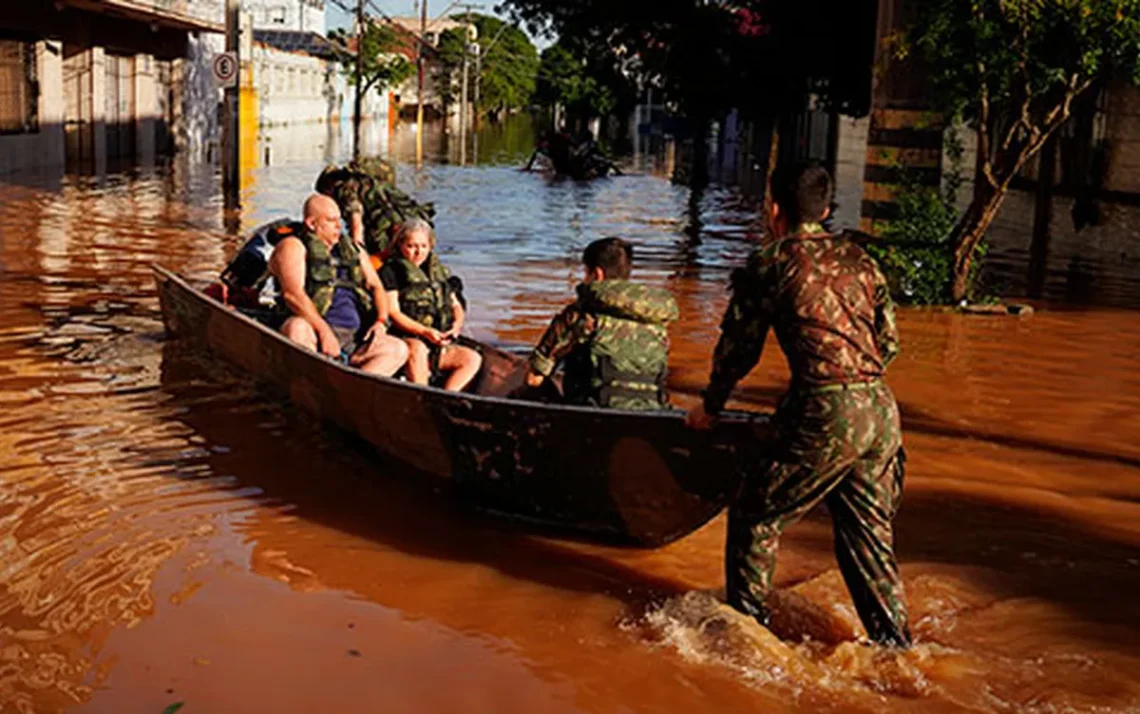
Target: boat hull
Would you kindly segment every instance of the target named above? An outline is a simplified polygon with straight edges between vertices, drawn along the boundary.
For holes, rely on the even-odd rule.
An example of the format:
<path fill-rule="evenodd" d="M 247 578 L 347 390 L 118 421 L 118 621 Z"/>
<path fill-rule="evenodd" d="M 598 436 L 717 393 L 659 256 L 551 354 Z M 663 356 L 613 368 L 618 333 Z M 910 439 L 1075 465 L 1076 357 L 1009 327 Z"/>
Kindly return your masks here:
<path fill-rule="evenodd" d="M 362 437 L 385 458 L 402 462 L 431 483 L 487 511 L 561 531 L 646 547 L 659 547 L 696 530 L 722 510 L 736 491 L 744 472 L 763 458 L 769 428 L 765 417 L 732 417 L 710 432 L 686 430 L 680 412 L 642 413 L 544 404 L 501 398 L 523 379 L 524 361 L 483 344 L 485 367 L 479 394 L 457 394 L 363 373 L 296 345 L 260 323 L 211 298 L 168 271 L 154 267 L 167 332 L 192 346 L 203 348 L 270 384 L 303 410 Z"/>

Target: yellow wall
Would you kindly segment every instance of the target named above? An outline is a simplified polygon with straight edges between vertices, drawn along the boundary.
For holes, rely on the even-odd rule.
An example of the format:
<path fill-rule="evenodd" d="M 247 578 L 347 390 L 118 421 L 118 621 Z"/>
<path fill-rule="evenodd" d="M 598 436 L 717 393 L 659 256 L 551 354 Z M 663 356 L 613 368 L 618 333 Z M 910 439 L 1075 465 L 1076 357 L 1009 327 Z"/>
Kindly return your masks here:
<path fill-rule="evenodd" d="M 257 90 L 251 86 L 243 86 L 240 91 L 239 120 L 239 131 L 240 141 L 239 160 L 242 187 L 250 185 L 252 171 L 258 166 L 259 112 Z"/>

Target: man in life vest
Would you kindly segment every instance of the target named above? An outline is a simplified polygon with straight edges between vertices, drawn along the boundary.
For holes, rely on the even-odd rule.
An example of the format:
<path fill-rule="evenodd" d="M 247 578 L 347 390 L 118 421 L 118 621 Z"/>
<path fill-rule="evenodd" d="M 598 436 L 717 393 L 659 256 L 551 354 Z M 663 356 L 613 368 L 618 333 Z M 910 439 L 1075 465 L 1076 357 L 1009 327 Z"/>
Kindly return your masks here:
<path fill-rule="evenodd" d="M 351 365 L 380 376 L 391 376 L 405 364 L 409 352 L 403 342 L 387 334 L 389 315 L 388 303 L 378 277 L 366 254 L 342 232 L 340 212 L 334 200 L 326 196 L 314 195 L 305 201 L 303 212 L 303 229 L 298 235 L 282 238 L 270 256 L 269 267 L 281 290 L 280 309 L 290 315 L 281 326 L 281 332 L 290 339 L 330 357 L 344 359 Z"/>
<path fill-rule="evenodd" d="M 749 475 L 729 512 L 726 554 L 727 601 L 736 609 L 766 624 L 779 540 L 782 532 L 822 502 L 832 517 L 838 564 L 869 638 L 885 646 L 910 647 L 911 639 L 905 594 L 893 548 L 892 522 L 899 505 L 903 482 L 903 453 L 899 411 L 893 394 L 883 379 L 889 362 L 899 353 L 899 337 L 887 282 L 874 260 L 854 241 L 824 230 L 834 187 L 827 169 L 817 165 L 780 167 L 772 178 L 772 200 L 767 212 L 769 244 L 757 250 L 732 279 L 732 298 L 724 316 L 704 401 L 689 412 L 688 425 L 700 429 L 709 428 L 736 385 L 758 363 L 769 330 L 774 331 L 791 369 L 791 383 L 776 413 L 776 451 L 770 464 Z"/>
<path fill-rule="evenodd" d="M 595 241 L 585 248 L 582 259 L 585 269 L 584 282 L 577 287 L 578 299 L 554 318 L 530 357 L 527 387 L 539 388 L 561 361 L 565 363 L 563 386 L 564 398 L 571 404 L 638 410 L 666 409 L 668 402 L 665 386 L 668 354 L 667 325 L 678 318 L 678 306 L 668 291 L 631 282 L 632 246 L 622 239 L 612 237 Z"/>

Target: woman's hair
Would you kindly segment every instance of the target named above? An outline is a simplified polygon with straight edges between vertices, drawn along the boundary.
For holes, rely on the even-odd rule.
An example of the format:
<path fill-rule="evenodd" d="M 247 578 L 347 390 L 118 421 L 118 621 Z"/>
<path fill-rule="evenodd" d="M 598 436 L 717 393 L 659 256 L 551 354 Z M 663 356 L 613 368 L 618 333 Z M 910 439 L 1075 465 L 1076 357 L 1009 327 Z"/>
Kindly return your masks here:
<path fill-rule="evenodd" d="M 433 228 L 426 220 L 417 217 L 413 217 L 404 222 L 397 233 L 392 245 L 392 250 L 399 250 L 406 239 L 411 235 L 417 233 L 427 233 L 430 245 L 434 249 L 436 240 Z"/>

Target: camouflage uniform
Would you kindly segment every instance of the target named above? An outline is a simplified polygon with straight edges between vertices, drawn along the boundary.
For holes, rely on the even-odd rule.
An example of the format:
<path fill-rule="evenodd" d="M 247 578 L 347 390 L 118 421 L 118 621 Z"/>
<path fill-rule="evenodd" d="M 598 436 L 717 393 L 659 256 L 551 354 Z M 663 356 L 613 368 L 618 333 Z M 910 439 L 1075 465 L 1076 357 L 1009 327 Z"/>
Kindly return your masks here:
<path fill-rule="evenodd" d="M 577 301 L 554 318 L 531 356 L 530 365 L 533 372 L 548 377 L 565 358 L 564 392 L 567 401 L 574 404 L 637 410 L 652 410 L 664 408 L 668 402 L 665 386 L 668 352 L 667 324 L 678 317 L 676 301 L 667 291 L 622 280 L 602 280 L 579 285 Z"/>
<path fill-rule="evenodd" d="M 791 367 L 792 383 L 777 412 L 777 454 L 762 473 L 749 474 L 739 497 L 730 509 L 726 554 L 726 584 L 730 605 L 766 621 L 765 599 L 771 588 L 780 533 L 823 501 L 833 517 L 836 556 L 868 636 L 879 643 L 909 646 L 910 636 L 905 596 L 892 546 L 892 522 L 901 498 L 904 458 L 898 407 L 882 376 L 899 349 L 893 306 L 884 277 L 872 259 L 854 242 L 826 234 L 818 224 L 801 227 L 799 234 L 760 250 L 733 277 L 733 298 L 725 314 L 709 386 L 704 395 L 706 412 L 720 412 L 734 386 L 758 363 L 768 329 L 773 328 Z"/>

